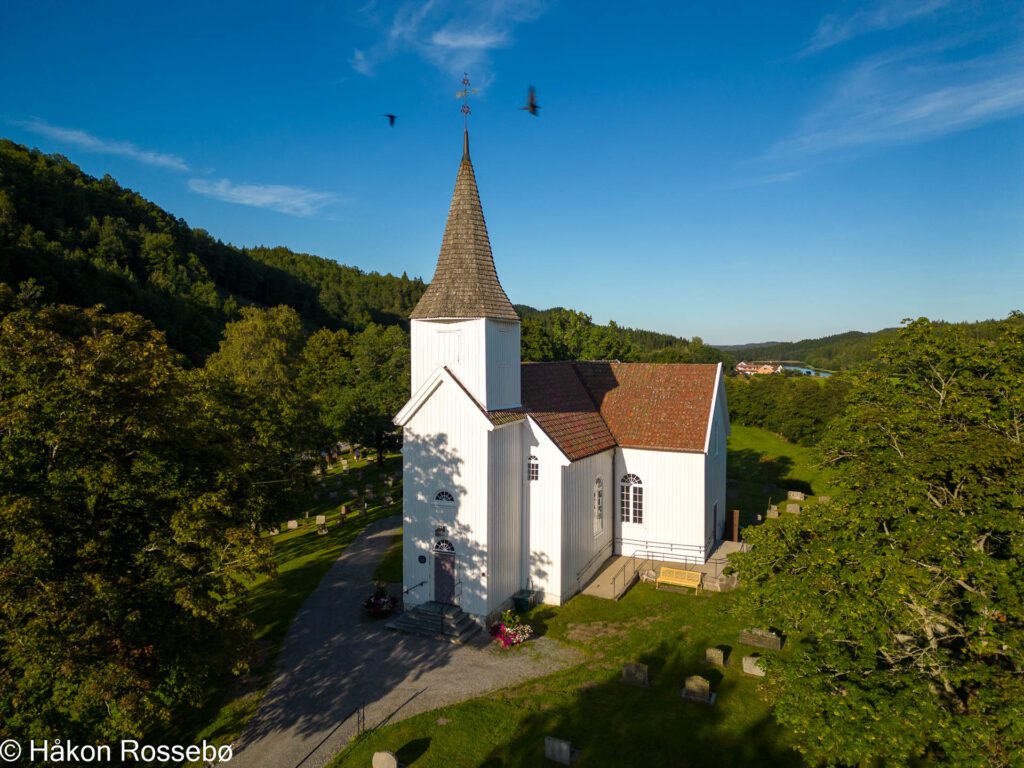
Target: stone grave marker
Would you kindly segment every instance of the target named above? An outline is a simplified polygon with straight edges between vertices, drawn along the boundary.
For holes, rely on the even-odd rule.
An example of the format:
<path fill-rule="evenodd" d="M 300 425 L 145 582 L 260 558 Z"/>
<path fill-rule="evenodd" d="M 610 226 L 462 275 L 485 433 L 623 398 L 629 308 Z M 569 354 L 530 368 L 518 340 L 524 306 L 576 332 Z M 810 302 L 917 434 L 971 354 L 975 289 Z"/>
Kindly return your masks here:
<path fill-rule="evenodd" d="M 753 629 L 740 632 L 738 636 L 738 642 L 745 645 L 764 648 L 771 650 L 781 650 L 784 643 L 784 638 L 779 634 L 770 630 L 760 629 Z"/>
<path fill-rule="evenodd" d="M 650 683 L 649 678 L 649 670 L 647 665 L 640 663 L 631 662 L 625 664 L 622 669 L 622 682 L 631 685 L 642 687 L 649 687 Z"/>
<path fill-rule="evenodd" d="M 390 506 L 394 503 L 393 497 L 391 495 L 387 495 L 385 499 L 385 503 Z"/>
<path fill-rule="evenodd" d="M 278 527 L 274 526 L 269 529 L 269 532 L 271 536 L 275 536 L 279 534 L 279 530 Z"/>
<path fill-rule="evenodd" d="M 801 501 L 805 500 L 805 493 L 798 491 L 790 490 L 787 494 L 787 499 L 790 500 Z"/>
<path fill-rule="evenodd" d="M 711 647 L 706 649 L 705 658 L 705 663 L 721 666 L 726 666 L 728 661 L 728 655 L 724 648 L 720 647 Z"/>
<path fill-rule="evenodd" d="M 570 765 L 572 760 L 572 749 L 569 741 L 549 736 L 545 736 L 545 757 L 550 760 L 563 765 Z"/>
<path fill-rule="evenodd" d="M 399 764 L 396 754 L 389 751 L 383 751 L 381 752 L 375 752 L 372 759 L 372 768 L 398 768 Z"/>
<path fill-rule="evenodd" d="M 767 515 L 768 518 L 779 518 L 779 511 L 777 505 L 771 505 L 768 510 Z"/>
<path fill-rule="evenodd" d="M 710 681 L 703 677 L 695 675 L 686 677 L 682 695 L 684 699 L 711 705 L 715 703 L 716 694 L 711 691 Z"/>
<path fill-rule="evenodd" d="M 298 528 L 298 520 L 288 520 L 287 523 L 287 530 L 294 530 Z"/>
<path fill-rule="evenodd" d="M 394 483 L 394 481 L 392 477 L 388 476 L 385 482 L 388 487 L 392 487 Z"/>
<path fill-rule="evenodd" d="M 819 496 L 818 498 L 818 502 L 822 504 L 826 504 L 830 502 L 830 497 L 828 496 Z"/>
<path fill-rule="evenodd" d="M 362 507 L 362 515 L 365 516 L 368 514 L 368 503 L 364 500 Z"/>
<path fill-rule="evenodd" d="M 760 665 L 760 655 L 755 654 L 748 656 L 744 656 L 742 660 L 742 668 L 744 673 L 750 675 L 760 677 L 765 677 L 765 672 Z"/>
<path fill-rule="evenodd" d="M 318 526 L 321 525 L 325 525 L 326 523 L 326 515 L 317 515 L 316 518 L 316 523 Z"/>
<path fill-rule="evenodd" d="M 793 503 L 787 503 L 786 506 L 786 513 L 800 515 L 800 505 Z"/>

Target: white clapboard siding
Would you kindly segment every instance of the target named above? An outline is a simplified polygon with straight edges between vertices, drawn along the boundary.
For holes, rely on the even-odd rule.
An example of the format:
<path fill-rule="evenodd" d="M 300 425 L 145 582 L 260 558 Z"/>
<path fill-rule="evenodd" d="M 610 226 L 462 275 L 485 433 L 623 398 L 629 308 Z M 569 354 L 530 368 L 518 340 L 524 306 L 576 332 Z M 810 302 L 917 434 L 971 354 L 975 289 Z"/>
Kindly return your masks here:
<path fill-rule="evenodd" d="M 486 360 L 487 364 L 486 379 L 486 396 L 480 400 L 488 411 L 521 406 L 520 324 L 516 322 L 486 319 L 485 326 Z"/>
<path fill-rule="evenodd" d="M 615 486 L 613 474 L 614 450 L 607 451 L 573 462 L 563 471 L 563 512 L 561 558 L 561 602 L 565 601 L 578 591 L 612 553 L 612 543 L 614 532 L 612 499 L 609 491 Z M 603 525 L 595 536 L 594 488 L 599 477 L 603 484 Z"/>
<path fill-rule="evenodd" d="M 461 585 L 460 605 L 468 612 L 485 615 L 487 611 L 487 558 L 486 545 L 488 533 L 488 420 L 450 377 L 443 376 L 439 387 L 422 404 L 405 425 L 403 451 L 404 475 L 403 580 L 407 590 L 424 580 L 428 583 L 415 588 L 405 596 L 406 606 L 433 600 L 433 550 L 436 528 L 443 525 L 449 529 L 446 537 L 455 546 L 457 593 Z M 435 504 L 435 495 L 444 489 L 456 499 L 454 507 Z M 426 555 L 426 563 L 418 563 L 418 555 Z"/>
<path fill-rule="evenodd" d="M 438 367 L 448 367 L 481 405 L 488 411 L 520 406 L 520 328 L 518 322 L 482 318 L 469 320 L 413 320 L 411 324 L 411 374 L 412 392 L 416 392 Z"/>
<path fill-rule="evenodd" d="M 705 521 L 706 517 L 704 464 L 705 454 L 621 448 L 616 450 L 614 493 L 615 507 L 616 553 L 627 555 L 646 550 L 661 554 L 654 559 L 677 560 L 706 558 Z M 643 523 L 621 522 L 620 482 L 627 473 L 640 477 L 643 489 Z"/>
<path fill-rule="evenodd" d="M 523 500 L 526 507 L 525 516 L 529 521 L 524 549 L 523 567 L 527 586 L 538 591 L 543 602 L 551 604 L 560 604 L 562 591 L 561 549 L 562 545 L 562 509 L 563 469 L 569 465 L 568 460 L 532 418 L 527 418 L 521 462 L 521 472 L 526 488 Z M 528 458 L 531 454 L 539 460 L 539 478 L 533 482 L 528 479 Z"/>
<path fill-rule="evenodd" d="M 492 613 L 503 608 L 515 592 L 524 586 L 521 569 L 522 527 L 522 462 L 524 422 L 514 422 L 489 432 L 489 485 L 490 503 L 487 578 L 488 587 L 487 602 L 487 614 Z"/>

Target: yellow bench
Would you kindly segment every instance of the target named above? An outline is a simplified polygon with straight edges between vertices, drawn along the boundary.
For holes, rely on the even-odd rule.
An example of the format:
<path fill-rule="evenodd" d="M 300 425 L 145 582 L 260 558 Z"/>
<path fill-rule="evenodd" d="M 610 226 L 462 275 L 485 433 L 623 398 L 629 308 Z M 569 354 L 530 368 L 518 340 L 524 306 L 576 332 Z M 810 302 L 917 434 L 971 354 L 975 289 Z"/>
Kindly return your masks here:
<path fill-rule="evenodd" d="M 656 580 L 656 589 L 661 587 L 664 584 L 674 586 L 693 588 L 697 594 L 701 591 L 703 574 L 702 572 L 672 568 L 662 567 Z"/>

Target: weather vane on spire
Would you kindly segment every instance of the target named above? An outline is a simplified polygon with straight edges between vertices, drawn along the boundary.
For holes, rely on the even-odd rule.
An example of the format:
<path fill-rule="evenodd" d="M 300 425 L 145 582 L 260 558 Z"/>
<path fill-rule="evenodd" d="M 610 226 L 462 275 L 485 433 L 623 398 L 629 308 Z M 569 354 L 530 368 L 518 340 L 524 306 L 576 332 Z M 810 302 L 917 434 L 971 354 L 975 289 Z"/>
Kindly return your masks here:
<path fill-rule="evenodd" d="M 464 76 L 461 82 L 464 86 L 463 90 L 457 92 L 456 98 L 463 99 L 463 104 L 460 110 L 464 116 L 465 127 L 468 131 L 468 117 L 471 113 L 469 102 L 469 95 L 477 93 L 477 89 L 471 89 L 468 73 L 464 73 Z"/>

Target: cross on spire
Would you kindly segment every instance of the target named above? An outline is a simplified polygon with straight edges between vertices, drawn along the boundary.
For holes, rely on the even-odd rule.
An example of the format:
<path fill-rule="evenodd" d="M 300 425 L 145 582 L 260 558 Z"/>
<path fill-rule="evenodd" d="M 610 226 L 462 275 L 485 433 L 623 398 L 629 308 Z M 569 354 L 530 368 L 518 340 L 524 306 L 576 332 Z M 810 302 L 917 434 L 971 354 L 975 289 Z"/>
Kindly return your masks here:
<path fill-rule="evenodd" d="M 477 93 L 477 89 L 470 88 L 470 81 L 467 73 L 465 73 L 462 80 L 463 90 L 457 92 L 456 98 L 463 99 L 463 103 L 460 110 L 464 116 L 465 129 L 468 131 L 468 117 L 471 113 L 471 109 L 469 105 L 469 96 L 473 94 Z"/>

